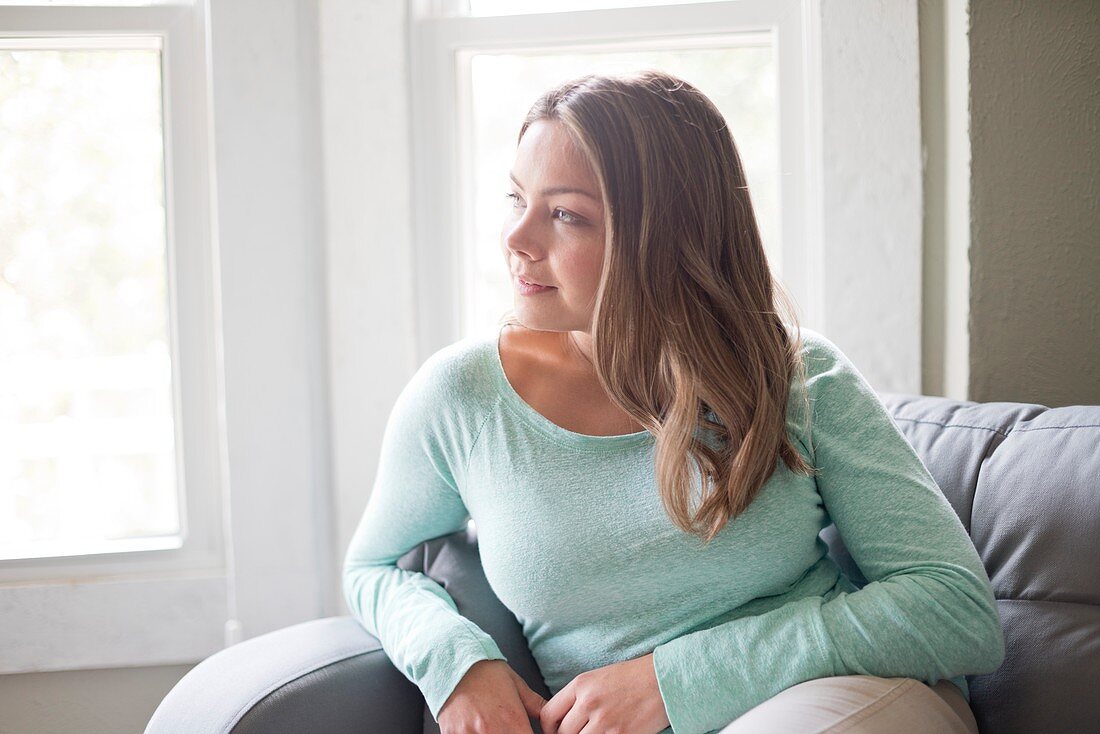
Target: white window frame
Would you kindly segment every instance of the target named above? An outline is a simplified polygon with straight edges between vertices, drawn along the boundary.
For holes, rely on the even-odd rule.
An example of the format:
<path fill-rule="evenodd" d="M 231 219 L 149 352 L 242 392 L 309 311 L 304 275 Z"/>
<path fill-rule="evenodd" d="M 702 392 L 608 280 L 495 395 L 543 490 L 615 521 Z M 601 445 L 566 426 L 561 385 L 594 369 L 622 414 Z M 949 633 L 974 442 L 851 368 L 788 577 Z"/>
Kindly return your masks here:
<path fill-rule="evenodd" d="M 138 7 L 0 7 L 0 34 L 7 37 L 159 36 L 162 40 L 162 75 L 166 233 L 177 467 L 182 543 L 181 547 L 0 561 L 0 629 L 4 629 L 1 674 L 196 661 L 224 647 L 230 589 L 223 529 L 223 503 L 226 486 L 226 447 L 219 384 L 219 329 L 215 256 L 212 237 L 212 170 L 204 8 L 201 2 Z"/>
<path fill-rule="evenodd" d="M 694 39 L 732 33 L 771 32 L 774 36 L 778 85 L 780 219 L 776 269 L 803 309 L 819 313 L 821 241 L 820 210 L 811 206 L 821 198 L 818 140 L 811 132 L 820 130 L 816 71 L 813 20 L 818 14 L 818 0 L 747 0 L 499 16 L 460 16 L 453 0 L 429 0 L 414 6 L 410 21 L 410 46 L 416 207 L 425 203 L 430 208 L 413 216 L 418 283 L 418 351 L 423 357 L 464 335 L 469 307 L 462 284 L 470 281 L 473 266 L 463 240 L 470 223 L 464 214 L 472 209 L 473 185 L 460 143 L 471 123 L 471 96 L 468 88 L 470 55 L 482 50 L 519 49 L 635 50 L 676 45 L 678 38 L 688 47 Z"/>

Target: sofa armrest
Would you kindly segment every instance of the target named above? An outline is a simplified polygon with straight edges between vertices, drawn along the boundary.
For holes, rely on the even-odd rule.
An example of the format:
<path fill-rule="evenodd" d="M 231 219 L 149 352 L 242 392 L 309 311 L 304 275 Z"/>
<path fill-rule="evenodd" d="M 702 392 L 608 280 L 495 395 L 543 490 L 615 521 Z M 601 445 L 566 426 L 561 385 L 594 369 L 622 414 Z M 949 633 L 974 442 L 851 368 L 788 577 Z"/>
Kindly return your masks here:
<path fill-rule="evenodd" d="M 422 734 L 424 701 L 418 689 L 395 668 L 376 639 L 351 616 L 311 620 L 246 640 L 212 655 L 187 673 L 162 700 L 147 726 L 145 734 L 244 734 L 253 732 L 269 734 L 312 732 L 323 734 Z"/>

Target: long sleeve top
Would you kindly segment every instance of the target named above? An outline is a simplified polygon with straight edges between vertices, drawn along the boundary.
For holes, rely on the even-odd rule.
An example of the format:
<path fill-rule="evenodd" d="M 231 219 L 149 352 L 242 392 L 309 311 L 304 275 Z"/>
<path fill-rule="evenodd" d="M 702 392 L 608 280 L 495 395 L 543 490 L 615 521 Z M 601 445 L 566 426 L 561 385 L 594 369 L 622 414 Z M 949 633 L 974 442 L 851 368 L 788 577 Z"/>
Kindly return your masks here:
<path fill-rule="evenodd" d="M 582 672 L 652 653 L 658 685 L 673 734 L 710 734 L 786 688 L 809 679 L 852 674 L 915 678 L 931 684 L 948 677 L 970 700 L 965 675 L 995 671 L 1006 654 L 998 613 L 986 570 L 957 515 L 868 382 L 836 345 L 818 332 L 801 329 L 812 420 L 807 432 L 798 409 L 802 385 L 792 384 L 786 429 L 800 452 L 821 471 L 817 477 L 792 473 L 782 461 L 745 512 L 728 523 L 708 545 L 673 525 L 660 503 L 654 469 L 655 438 L 647 432 L 613 436 L 588 436 L 559 427 L 526 403 L 507 381 L 499 355 L 499 335 L 471 337 L 438 350 L 416 372 L 396 401 L 386 425 L 374 487 L 345 556 L 342 579 L 348 607 L 406 677 L 420 688 L 434 717 L 470 667 L 481 659 L 507 660 L 491 637 L 459 613 L 449 593 L 425 575 L 396 568 L 395 561 L 423 541 L 461 530 L 473 519 L 486 578 L 502 603 L 515 615 L 552 695 Z M 836 565 L 819 533 L 833 522 L 868 583 L 859 590 Z"/>

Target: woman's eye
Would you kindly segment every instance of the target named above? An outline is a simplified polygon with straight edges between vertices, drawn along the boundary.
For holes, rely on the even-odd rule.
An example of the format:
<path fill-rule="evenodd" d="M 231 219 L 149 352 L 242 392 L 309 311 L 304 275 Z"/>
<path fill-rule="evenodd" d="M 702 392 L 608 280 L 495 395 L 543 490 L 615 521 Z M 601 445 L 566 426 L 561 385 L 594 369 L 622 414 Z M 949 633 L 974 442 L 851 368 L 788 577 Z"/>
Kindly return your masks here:
<path fill-rule="evenodd" d="M 578 218 L 560 209 L 555 210 L 555 214 L 559 213 L 563 215 L 562 221 L 566 223 L 576 223 L 579 221 Z"/>
<path fill-rule="evenodd" d="M 552 215 L 567 224 L 575 224 L 580 222 L 579 218 L 561 209 L 556 209 Z M 511 200 L 514 208 L 523 208 L 522 200 L 519 195 L 513 192 L 509 192 L 505 194 L 506 198 Z M 559 213 L 562 217 L 556 217 Z"/>

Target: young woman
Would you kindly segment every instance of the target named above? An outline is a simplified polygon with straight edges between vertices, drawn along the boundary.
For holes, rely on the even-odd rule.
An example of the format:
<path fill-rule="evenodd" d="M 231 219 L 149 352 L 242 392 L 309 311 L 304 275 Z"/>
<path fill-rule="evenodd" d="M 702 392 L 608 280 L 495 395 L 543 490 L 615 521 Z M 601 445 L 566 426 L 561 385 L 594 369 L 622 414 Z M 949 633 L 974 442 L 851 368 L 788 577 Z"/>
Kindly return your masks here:
<path fill-rule="evenodd" d="M 831 340 L 795 324 L 794 309 L 769 270 L 734 140 L 713 103 L 689 84 L 659 71 L 614 76 L 588 75 L 552 89 L 534 104 L 520 130 L 500 248 L 516 291 L 514 314 L 493 337 L 466 339 L 439 350 L 422 365 L 398 399 L 386 428 L 374 488 L 346 556 L 343 577 L 348 606 L 407 678 L 419 686 L 443 733 L 528 731 L 535 719 L 544 734 L 759 732 L 977 732 L 964 675 L 992 672 L 1004 658 L 1003 635 L 988 576 L 961 522 L 866 380 Z M 394 561 L 427 539 L 461 530 L 474 518 L 482 563 L 493 590 L 519 621 L 553 698 L 545 702 L 514 672 L 491 637 L 458 613 L 450 595 L 427 576 L 398 569 Z M 869 583 L 858 590 L 831 559 L 819 532 L 833 522 Z"/>

